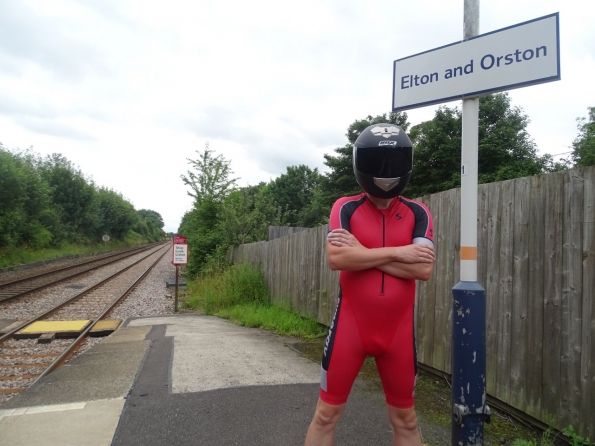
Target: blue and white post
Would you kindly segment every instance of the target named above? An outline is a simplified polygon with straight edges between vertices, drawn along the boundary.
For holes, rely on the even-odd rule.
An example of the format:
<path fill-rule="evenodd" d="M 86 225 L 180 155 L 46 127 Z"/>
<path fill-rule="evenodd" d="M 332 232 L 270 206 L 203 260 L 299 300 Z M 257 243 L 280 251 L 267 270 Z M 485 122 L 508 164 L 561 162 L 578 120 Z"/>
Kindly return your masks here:
<path fill-rule="evenodd" d="M 452 289 L 453 297 L 452 376 L 452 446 L 483 445 L 483 422 L 489 419 L 489 408 L 486 403 L 486 303 L 485 290 L 477 281 L 477 215 L 479 98 L 463 99 L 462 127 L 461 195 L 460 282 Z M 464 40 L 479 34 L 479 0 L 464 0 Z"/>

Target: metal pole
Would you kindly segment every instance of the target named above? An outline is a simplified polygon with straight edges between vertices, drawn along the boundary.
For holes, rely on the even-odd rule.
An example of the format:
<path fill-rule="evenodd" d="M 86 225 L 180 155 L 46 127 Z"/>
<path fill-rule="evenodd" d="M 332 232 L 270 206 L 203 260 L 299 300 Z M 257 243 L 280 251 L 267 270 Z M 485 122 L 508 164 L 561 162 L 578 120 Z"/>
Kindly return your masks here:
<path fill-rule="evenodd" d="M 175 306 L 174 311 L 177 312 L 178 310 L 178 265 L 176 265 L 175 276 Z"/>
<path fill-rule="evenodd" d="M 452 446 L 483 445 L 483 422 L 489 419 L 489 408 L 486 403 L 485 301 L 485 291 L 477 281 L 477 210 L 479 98 L 463 99 L 462 127 L 461 192 L 460 282 L 452 289 L 453 296 L 452 377 Z M 479 34 L 479 0 L 464 0 L 464 41 Z"/>

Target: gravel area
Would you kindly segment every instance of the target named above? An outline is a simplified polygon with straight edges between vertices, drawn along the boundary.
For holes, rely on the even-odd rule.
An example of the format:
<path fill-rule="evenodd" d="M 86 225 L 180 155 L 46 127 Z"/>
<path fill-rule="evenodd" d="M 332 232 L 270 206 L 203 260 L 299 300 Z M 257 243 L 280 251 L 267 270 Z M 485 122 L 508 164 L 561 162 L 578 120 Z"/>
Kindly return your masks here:
<path fill-rule="evenodd" d="M 8 319 L 27 320 L 41 314 L 59 304 L 75 296 L 91 286 L 105 279 L 125 267 L 135 262 L 146 255 L 146 253 L 140 253 L 115 264 L 104 267 L 99 270 L 75 278 L 73 282 L 64 283 L 35 292 L 2 304 L 2 319 Z"/>
<path fill-rule="evenodd" d="M 175 280 L 175 266 L 171 264 L 171 256 L 166 254 L 145 279 L 134 291 L 109 314 L 109 319 L 120 319 L 124 320 L 130 317 L 151 316 L 174 314 L 174 288 L 166 289 L 166 280 Z M 168 298 L 167 295 L 173 296 Z"/>
<path fill-rule="evenodd" d="M 132 291 L 128 297 L 110 312 L 107 317 L 109 319 L 121 319 L 123 324 L 127 318 L 135 317 L 139 317 L 169 315 L 174 313 L 174 301 L 173 297 L 167 297 L 167 295 L 173 296 L 173 289 L 166 289 L 166 281 L 175 279 L 175 267 L 171 263 L 171 256 L 166 254 L 143 281 L 143 282 Z M 85 342 L 74 356 L 75 357 L 83 353 L 93 346 L 108 338 L 106 337 L 94 337 L 85 339 Z"/>
<path fill-rule="evenodd" d="M 18 265 L 10 267 L 0 268 L 0 284 L 27 277 L 32 274 L 38 274 L 87 261 L 98 259 L 111 255 L 127 251 L 134 248 L 122 248 L 116 250 L 86 254 L 73 255 L 27 264 Z"/>
<path fill-rule="evenodd" d="M 175 279 L 175 268 L 171 263 L 171 255 L 167 252 L 139 286 L 121 303 L 108 315 L 108 319 L 121 319 L 123 322 L 130 317 L 167 315 L 174 313 L 174 302 L 173 295 L 175 290 L 166 288 L 166 281 Z M 2 306 L 2 317 L 12 319 L 27 319 L 39 314 L 54 305 L 78 294 L 83 289 L 75 289 L 60 286 L 38 293 L 34 293 L 6 304 Z M 32 355 L 63 351 L 64 347 L 73 341 L 69 339 L 55 339 L 49 344 L 38 344 L 37 339 L 16 340 L 12 339 L 0 345 L 0 355 L 9 355 L 18 348 L 19 352 Z M 34 373 L 40 373 L 34 368 L 10 367 L 16 362 L 8 358 L 3 358 L 0 363 L 1 375 L 16 375 Z M 77 280 L 77 284 L 86 288 L 97 282 L 100 277 L 105 277 L 114 272 L 115 267 L 108 270 L 90 274 Z M 7 389 L 17 387 L 26 387 L 32 380 L 18 378 L 16 381 L 0 381 L 0 389 Z M 93 346 L 108 338 L 106 337 L 91 337 L 86 339 L 81 347 L 74 357 L 83 353 Z M 25 363 L 32 365 L 45 362 L 42 358 L 32 358 Z M 0 404 L 12 398 L 13 394 L 0 394 Z M 24 364 L 21 358 L 17 363 Z"/>
<path fill-rule="evenodd" d="M 113 278 L 106 284 L 91 291 L 73 302 L 66 305 L 45 319 L 54 321 L 95 319 L 97 317 L 118 298 L 127 291 L 134 282 L 164 254 L 164 250 L 162 249 L 155 253 Z"/>

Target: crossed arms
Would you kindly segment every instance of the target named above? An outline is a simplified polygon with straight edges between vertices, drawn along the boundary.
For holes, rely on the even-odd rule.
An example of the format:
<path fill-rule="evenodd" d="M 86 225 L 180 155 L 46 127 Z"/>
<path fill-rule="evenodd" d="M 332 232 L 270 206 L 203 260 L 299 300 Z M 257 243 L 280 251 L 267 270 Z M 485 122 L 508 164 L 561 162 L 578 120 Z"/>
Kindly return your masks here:
<path fill-rule="evenodd" d="M 420 244 L 414 244 L 397 247 L 365 248 L 351 233 L 344 229 L 335 229 L 327 235 L 327 259 L 331 270 L 342 270 L 355 271 L 376 268 L 390 275 L 405 279 L 413 279 L 427 281 L 431 275 L 435 258 L 434 249 L 428 245 Z"/>

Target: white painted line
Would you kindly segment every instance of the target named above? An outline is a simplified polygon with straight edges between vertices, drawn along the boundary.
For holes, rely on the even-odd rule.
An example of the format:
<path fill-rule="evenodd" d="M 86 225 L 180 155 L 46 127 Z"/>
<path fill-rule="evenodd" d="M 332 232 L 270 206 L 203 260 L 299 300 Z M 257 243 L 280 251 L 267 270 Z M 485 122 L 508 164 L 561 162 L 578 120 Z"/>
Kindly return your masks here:
<path fill-rule="evenodd" d="M 57 412 L 69 410 L 78 410 L 83 409 L 87 404 L 83 402 L 84 403 L 73 403 L 56 405 L 36 406 L 14 409 L 0 410 L 0 420 L 4 417 L 16 416 L 23 415 L 41 413 Z"/>

